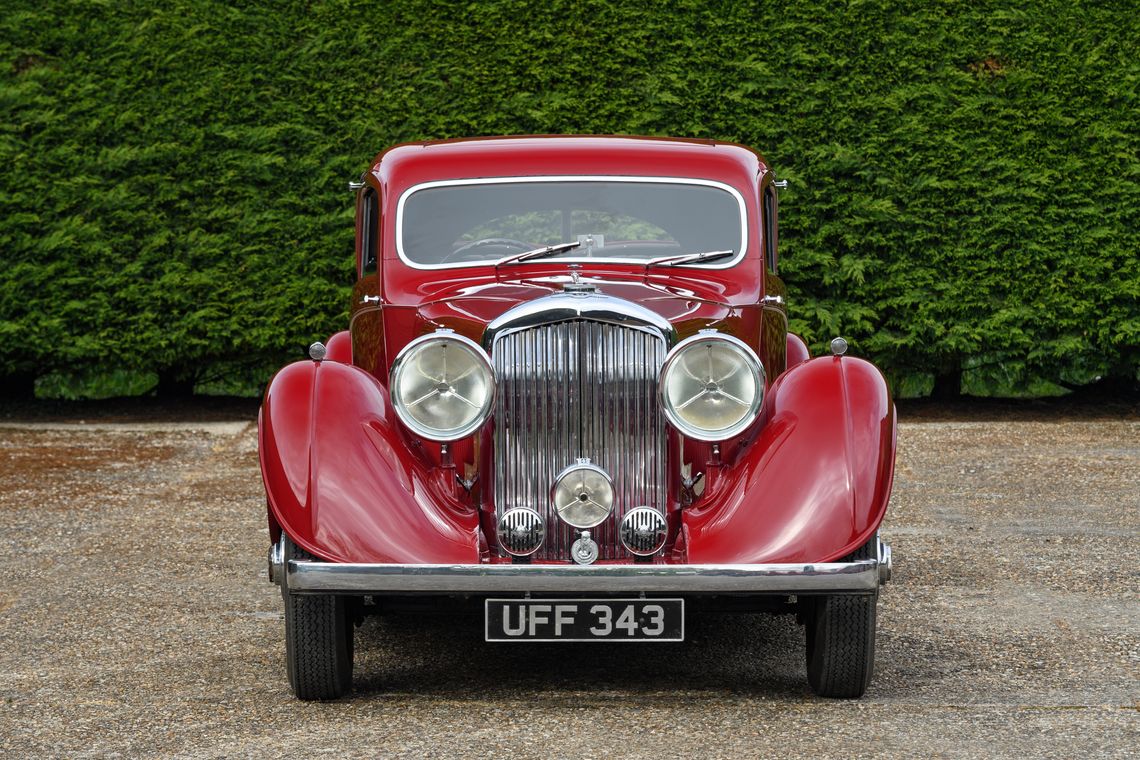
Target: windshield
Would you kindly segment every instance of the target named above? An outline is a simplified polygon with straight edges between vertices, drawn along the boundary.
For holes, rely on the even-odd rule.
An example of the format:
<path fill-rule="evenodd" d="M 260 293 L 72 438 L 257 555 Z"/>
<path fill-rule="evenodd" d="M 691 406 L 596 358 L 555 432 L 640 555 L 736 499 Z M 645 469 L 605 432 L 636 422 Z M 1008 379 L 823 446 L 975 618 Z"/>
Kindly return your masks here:
<path fill-rule="evenodd" d="M 502 180 L 468 180 L 420 185 L 403 195 L 397 213 L 397 246 L 400 257 L 414 266 L 433 268 L 514 259 L 516 263 L 536 258 L 517 256 L 551 246 L 561 246 L 541 258 L 572 261 L 601 260 L 638 262 L 712 251 L 730 251 L 730 255 L 717 257 L 714 266 L 732 265 L 743 251 L 745 232 L 742 197 L 723 184 L 693 180 L 602 178 L 534 178 Z"/>

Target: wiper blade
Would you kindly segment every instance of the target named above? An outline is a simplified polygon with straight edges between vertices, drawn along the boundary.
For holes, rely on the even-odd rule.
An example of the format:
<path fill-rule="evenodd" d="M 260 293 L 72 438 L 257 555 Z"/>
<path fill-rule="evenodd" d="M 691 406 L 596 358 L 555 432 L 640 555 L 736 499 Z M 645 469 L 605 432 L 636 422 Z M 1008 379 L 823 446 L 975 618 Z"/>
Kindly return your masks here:
<path fill-rule="evenodd" d="M 532 259 L 542 258 L 581 246 L 582 241 L 574 241 L 572 242 L 562 243 L 538 248 L 524 252 L 507 256 L 495 262 L 495 267 L 507 264 L 516 263 Z"/>
<path fill-rule="evenodd" d="M 652 259 L 645 263 L 646 268 L 656 265 L 673 266 L 678 266 L 688 264 L 715 260 L 724 258 L 734 256 L 736 252 L 731 250 L 719 250 L 677 255 Z"/>

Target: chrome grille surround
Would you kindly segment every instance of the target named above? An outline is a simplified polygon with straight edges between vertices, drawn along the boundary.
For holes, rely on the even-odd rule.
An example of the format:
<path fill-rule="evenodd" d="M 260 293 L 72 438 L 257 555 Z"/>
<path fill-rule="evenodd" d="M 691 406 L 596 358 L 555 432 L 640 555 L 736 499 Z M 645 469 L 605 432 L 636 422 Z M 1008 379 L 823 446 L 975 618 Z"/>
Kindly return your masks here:
<path fill-rule="evenodd" d="M 603 560 L 630 557 L 620 540 L 618 527 L 628 510 L 645 505 L 665 516 L 667 493 L 666 458 L 667 427 L 657 399 L 658 375 L 668 349 L 676 340 L 669 321 L 637 304 L 584 289 L 547 296 L 518 306 L 491 323 L 484 338 L 498 378 L 494 434 L 496 523 L 511 508 L 526 507 L 536 510 L 547 524 L 547 537 L 534 559 L 567 560 L 577 532 L 560 520 L 549 499 L 550 486 L 565 467 L 585 457 L 612 477 L 616 496 L 613 515 L 590 531 Z"/>

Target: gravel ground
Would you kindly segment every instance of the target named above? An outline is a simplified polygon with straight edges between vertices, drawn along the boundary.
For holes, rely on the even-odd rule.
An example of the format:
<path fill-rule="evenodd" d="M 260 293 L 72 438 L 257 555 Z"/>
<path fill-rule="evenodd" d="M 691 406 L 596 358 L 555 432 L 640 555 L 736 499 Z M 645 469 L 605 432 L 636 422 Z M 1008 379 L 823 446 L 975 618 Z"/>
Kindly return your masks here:
<path fill-rule="evenodd" d="M 901 424 L 895 493 L 883 532 L 894 548 L 895 578 L 881 598 L 877 676 L 861 701 L 828 701 L 811 697 L 805 684 L 802 631 L 789 616 L 713 615 L 690 620 L 688 642 L 653 646 L 484 644 L 479 616 L 394 616 L 370 620 L 357 633 L 356 691 L 341 702 L 306 705 L 290 698 L 284 675 L 281 600 L 265 578 L 267 536 L 253 422 L 0 422 L 0 756 L 226 756 L 541 757 L 677 756 L 726 757 L 1135 757 L 1140 741 L 1140 610 L 1135 562 L 1140 553 L 1140 420 L 1084 420 L 926 421 Z"/>

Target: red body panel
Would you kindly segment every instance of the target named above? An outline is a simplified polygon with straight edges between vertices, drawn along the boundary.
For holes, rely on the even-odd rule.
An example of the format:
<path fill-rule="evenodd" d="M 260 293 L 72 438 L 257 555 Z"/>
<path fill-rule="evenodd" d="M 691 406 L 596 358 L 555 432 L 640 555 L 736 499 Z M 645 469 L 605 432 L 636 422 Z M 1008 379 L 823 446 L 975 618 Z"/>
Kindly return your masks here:
<path fill-rule="evenodd" d="M 345 330 L 336 333 L 331 336 L 326 343 L 326 360 L 349 364 L 353 362 L 352 351 L 352 342 L 350 332 Z"/>
<path fill-rule="evenodd" d="M 793 333 L 788 333 L 786 339 L 786 366 L 789 368 L 811 358 L 810 352 L 806 344 L 803 339 Z"/>
<path fill-rule="evenodd" d="M 352 562 L 443 563 L 474 563 L 479 562 L 478 513 L 455 498 L 453 469 L 428 467 L 410 448 L 397 426 L 385 391 L 371 376 L 357 368 L 334 362 L 304 362 L 288 365 L 276 375 L 266 393 L 259 425 L 259 445 L 262 471 L 272 517 L 298 545 L 327 560 Z"/>
<path fill-rule="evenodd" d="M 823 357 L 794 366 L 775 382 L 766 401 L 768 418 L 757 439 L 732 463 L 714 468 L 702 499 L 682 514 L 688 562 L 699 563 L 822 562 L 840 558 L 866 541 L 879 525 L 887 505 L 893 474 L 896 415 L 885 380 L 873 365 L 855 358 Z"/>

